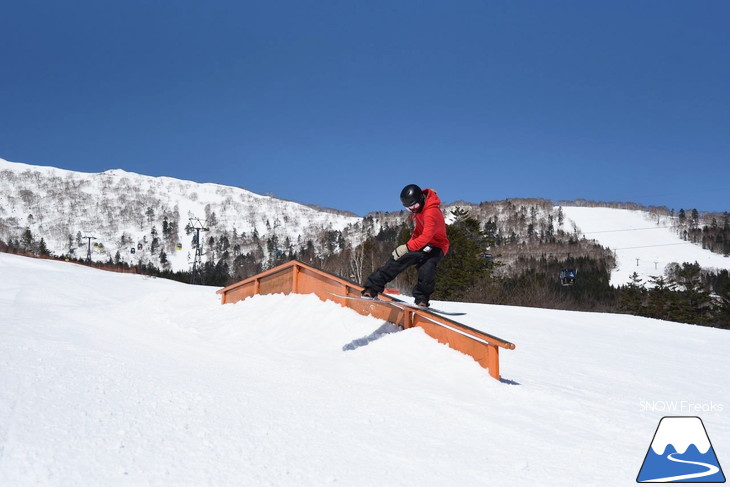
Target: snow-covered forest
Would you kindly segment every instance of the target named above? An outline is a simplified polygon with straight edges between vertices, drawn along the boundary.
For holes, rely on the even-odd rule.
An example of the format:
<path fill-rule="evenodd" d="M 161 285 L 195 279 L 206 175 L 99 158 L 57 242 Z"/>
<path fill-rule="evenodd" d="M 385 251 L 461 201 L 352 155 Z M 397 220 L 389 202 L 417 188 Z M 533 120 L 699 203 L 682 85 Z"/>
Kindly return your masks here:
<path fill-rule="evenodd" d="M 202 284 L 226 285 L 295 258 L 358 283 L 387 259 L 394 246 L 406 241 L 410 231 L 407 212 L 375 212 L 362 217 L 335 210 L 318 208 L 249 192 L 245 189 L 162 177 L 152 177 L 116 170 L 90 174 L 0 160 L 0 248 L 10 251 L 94 262 L 137 272 L 163 275 L 188 282 L 198 275 Z M 516 198 L 502 201 L 444 203 L 443 207 L 453 248 L 441 266 L 437 295 L 443 299 L 601 311 L 621 311 L 667 319 L 717 325 L 724 323 L 729 281 L 730 222 L 727 214 L 703 214 L 695 209 L 644 208 L 630 203 L 555 202 L 536 198 Z M 565 289 L 556 277 L 565 268 L 578 269 L 580 286 Z M 391 285 L 407 294 L 414 278 L 412 271 L 398 277 Z M 198 274 L 193 274 L 198 252 Z"/>

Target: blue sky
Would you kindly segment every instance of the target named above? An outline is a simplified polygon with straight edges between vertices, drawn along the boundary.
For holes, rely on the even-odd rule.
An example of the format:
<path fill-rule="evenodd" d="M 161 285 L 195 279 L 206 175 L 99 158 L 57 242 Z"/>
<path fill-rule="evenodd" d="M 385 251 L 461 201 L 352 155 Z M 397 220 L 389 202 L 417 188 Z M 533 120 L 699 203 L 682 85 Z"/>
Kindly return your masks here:
<path fill-rule="evenodd" d="M 437 189 L 443 200 L 480 202 L 515 197 L 625 201 L 707 211 L 730 211 L 730 3 L 724 0 L 538 1 L 343 1 L 81 1 L 66 2 L 25 0 L 0 5 L 0 157 L 12 161 L 90 172 L 119 168 L 139 173 L 239 186 L 255 192 L 358 213 L 398 210 L 400 189 L 409 182 Z"/>

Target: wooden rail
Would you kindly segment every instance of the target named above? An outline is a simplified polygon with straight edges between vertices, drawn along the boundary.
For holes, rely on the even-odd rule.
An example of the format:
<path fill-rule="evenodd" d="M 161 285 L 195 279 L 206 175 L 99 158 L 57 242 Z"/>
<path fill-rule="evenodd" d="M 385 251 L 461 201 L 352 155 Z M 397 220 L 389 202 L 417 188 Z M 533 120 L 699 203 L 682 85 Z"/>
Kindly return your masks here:
<path fill-rule="evenodd" d="M 333 301 L 350 308 L 364 315 L 370 315 L 406 328 L 417 326 L 423 328 L 428 335 L 456 350 L 471 356 L 496 379 L 500 380 L 499 361 L 499 348 L 514 349 L 515 344 L 436 314 L 415 308 L 409 308 L 407 303 L 389 296 L 381 295 L 379 300 L 369 301 L 346 299 L 333 295 L 359 296 L 363 288 L 353 283 L 297 261 L 293 260 L 287 263 L 219 290 L 222 304 L 234 303 L 257 294 L 285 293 L 316 294 L 320 299 Z"/>

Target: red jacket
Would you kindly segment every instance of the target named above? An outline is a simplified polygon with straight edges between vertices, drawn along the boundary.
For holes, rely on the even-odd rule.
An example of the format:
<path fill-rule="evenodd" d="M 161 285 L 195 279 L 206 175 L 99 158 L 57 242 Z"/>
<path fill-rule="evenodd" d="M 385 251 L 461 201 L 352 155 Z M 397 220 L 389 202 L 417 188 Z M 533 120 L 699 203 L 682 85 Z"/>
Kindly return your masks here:
<path fill-rule="evenodd" d="M 425 201 L 423 210 L 417 213 L 411 214 L 411 219 L 415 220 L 415 227 L 411 237 L 406 244 L 409 250 L 414 251 L 418 251 L 429 245 L 437 247 L 443 251 L 444 255 L 448 252 L 449 246 L 449 241 L 447 237 L 444 217 L 440 207 L 440 199 L 435 191 L 431 189 L 424 189 Z"/>

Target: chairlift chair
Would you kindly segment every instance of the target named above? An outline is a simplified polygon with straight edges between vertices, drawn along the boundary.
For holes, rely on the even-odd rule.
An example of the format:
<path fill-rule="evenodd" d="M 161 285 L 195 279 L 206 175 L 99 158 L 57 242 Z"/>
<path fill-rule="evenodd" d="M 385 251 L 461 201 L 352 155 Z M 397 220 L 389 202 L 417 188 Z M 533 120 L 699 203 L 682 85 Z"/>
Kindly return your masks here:
<path fill-rule="evenodd" d="M 575 284 L 577 272 L 575 269 L 569 268 L 560 270 L 560 279 L 561 285 L 566 286 L 571 286 Z"/>

